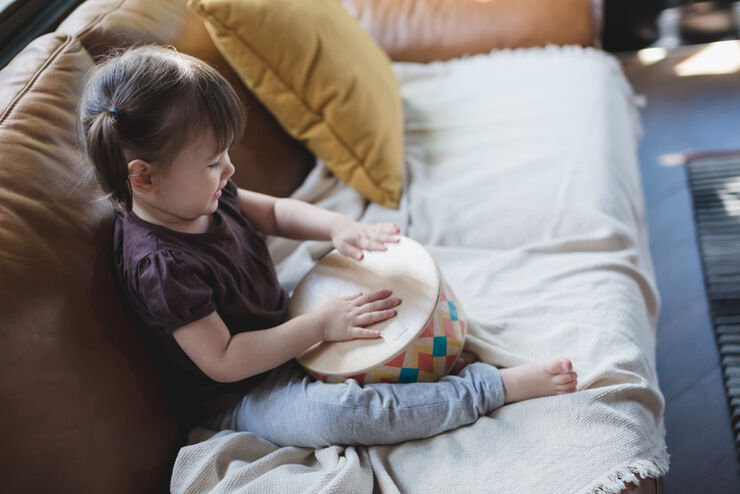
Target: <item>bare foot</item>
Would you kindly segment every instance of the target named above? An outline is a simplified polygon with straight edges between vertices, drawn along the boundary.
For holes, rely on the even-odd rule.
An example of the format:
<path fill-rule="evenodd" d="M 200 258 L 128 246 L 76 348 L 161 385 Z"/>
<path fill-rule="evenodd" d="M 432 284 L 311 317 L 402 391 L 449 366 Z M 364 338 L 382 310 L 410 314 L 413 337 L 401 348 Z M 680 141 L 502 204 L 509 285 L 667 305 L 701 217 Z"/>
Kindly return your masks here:
<path fill-rule="evenodd" d="M 459 374 L 465 366 L 469 364 L 480 360 L 478 356 L 475 353 L 463 350 L 459 357 L 455 362 L 450 372 L 452 374 Z"/>
<path fill-rule="evenodd" d="M 522 365 L 508 368 L 499 369 L 503 380 L 505 395 L 505 403 L 515 402 L 538 397 L 575 392 L 577 384 L 577 373 L 572 370 L 572 362 L 566 358 L 548 358 Z"/>

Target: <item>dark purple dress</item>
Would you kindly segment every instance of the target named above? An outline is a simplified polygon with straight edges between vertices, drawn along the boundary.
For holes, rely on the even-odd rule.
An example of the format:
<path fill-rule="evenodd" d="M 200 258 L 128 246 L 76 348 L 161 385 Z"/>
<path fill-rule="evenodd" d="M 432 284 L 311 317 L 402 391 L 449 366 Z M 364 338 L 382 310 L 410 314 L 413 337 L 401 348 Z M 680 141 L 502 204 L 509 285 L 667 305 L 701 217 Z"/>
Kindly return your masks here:
<path fill-rule="evenodd" d="M 113 259 L 120 290 L 124 293 L 128 308 L 141 327 L 154 338 L 156 359 L 161 359 L 171 379 L 178 406 L 188 419 L 196 422 L 211 416 L 235 404 L 263 376 L 257 376 L 233 383 L 218 383 L 207 377 L 182 350 L 172 335 L 173 330 L 217 311 L 232 334 L 277 326 L 285 321 L 288 297 L 284 289 L 279 285 L 273 264 L 263 238 L 252 226 L 239 207 L 236 186 L 229 179 L 214 215 L 214 229 L 202 234 L 181 233 L 144 221 L 132 212 L 117 212 L 114 225 Z"/>

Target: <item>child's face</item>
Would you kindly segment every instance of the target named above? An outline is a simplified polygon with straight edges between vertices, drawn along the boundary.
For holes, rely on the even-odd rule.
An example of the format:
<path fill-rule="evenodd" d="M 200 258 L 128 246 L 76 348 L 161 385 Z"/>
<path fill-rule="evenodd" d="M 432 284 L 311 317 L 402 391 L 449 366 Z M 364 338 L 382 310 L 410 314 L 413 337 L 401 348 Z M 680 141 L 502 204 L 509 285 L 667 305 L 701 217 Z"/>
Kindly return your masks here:
<path fill-rule="evenodd" d="M 214 154 L 211 135 L 206 134 L 189 143 L 178 153 L 167 173 L 163 174 L 155 167 L 150 167 L 151 179 L 151 189 L 148 193 L 139 195 L 149 206 L 174 223 L 180 223 L 196 220 L 201 216 L 213 213 L 218 208 L 218 199 L 221 195 L 221 190 L 226 185 L 227 179 L 233 175 L 234 169 L 226 149 Z"/>

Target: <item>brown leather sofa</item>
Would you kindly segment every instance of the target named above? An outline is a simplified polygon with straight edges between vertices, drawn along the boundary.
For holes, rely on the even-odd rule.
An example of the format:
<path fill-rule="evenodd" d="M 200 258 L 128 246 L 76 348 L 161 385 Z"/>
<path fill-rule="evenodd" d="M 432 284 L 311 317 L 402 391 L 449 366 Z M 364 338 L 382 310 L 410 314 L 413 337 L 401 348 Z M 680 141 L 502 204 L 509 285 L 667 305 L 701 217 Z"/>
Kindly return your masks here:
<path fill-rule="evenodd" d="M 235 181 L 241 186 L 280 196 L 289 195 L 302 181 L 315 162 L 314 156 L 299 142 L 289 136 L 237 78 L 212 43 L 200 19 L 186 8 L 184 0 L 87 0 L 61 22 L 56 31 L 36 38 L 0 72 L 0 311 L 2 315 L 0 375 L 2 446 L 0 488 L 4 492 L 167 492 L 172 465 L 191 425 L 183 422 L 169 400 L 166 383 L 156 361 L 151 358 L 144 335 L 129 322 L 117 299 L 109 259 L 112 213 L 81 159 L 75 129 L 75 110 L 85 72 L 110 48 L 142 43 L 170 44 L 215 66 L 234 84 L 248 109 L 249 119 L 244 138 L 230 150 L 236 168 Z M 395 60 L 428 61 L 487 51 L 496 47 L 533 46 L 550 42 L 592 45 L 598 34 L 588 0 L 557 0 L 544 9 L 540 0 L 505 1 L 443 0 L 344 0 L 344 4 Z M 662 492 L 662 479 L 647 479 L 624 492 Z"/>

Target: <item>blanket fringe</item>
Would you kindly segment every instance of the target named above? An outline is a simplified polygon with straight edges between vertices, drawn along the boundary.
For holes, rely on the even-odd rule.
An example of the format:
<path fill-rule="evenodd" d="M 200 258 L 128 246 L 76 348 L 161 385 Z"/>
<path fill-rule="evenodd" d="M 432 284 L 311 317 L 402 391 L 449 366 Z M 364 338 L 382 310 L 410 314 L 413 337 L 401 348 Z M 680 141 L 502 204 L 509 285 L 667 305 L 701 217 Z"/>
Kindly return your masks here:
<path fill-rule="evenodd" d="M 636 460 L 628 465 L 619 468 L 598 481 L 584 492 L 599 494 L 619 494 L 625 489 L 625 485 L 630 482 L 639 485 L 640 480 L 647 478 L 657 478 L 666 474 L 669 469 L 669 461 L 667 453 L 655 455 L 647 459 Z"/>

